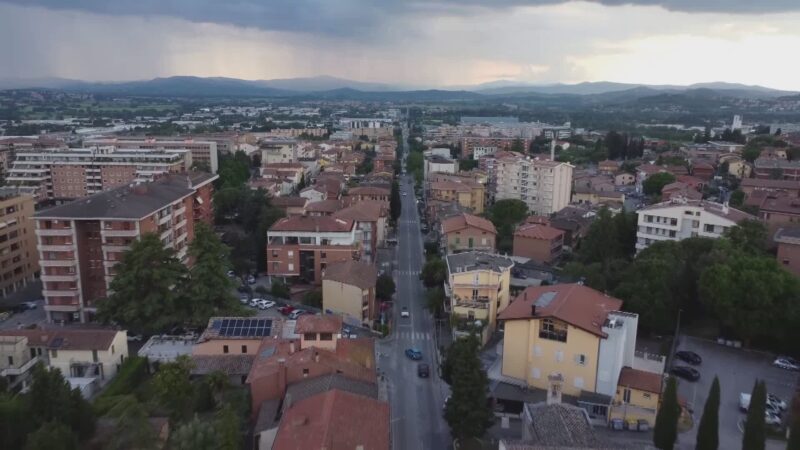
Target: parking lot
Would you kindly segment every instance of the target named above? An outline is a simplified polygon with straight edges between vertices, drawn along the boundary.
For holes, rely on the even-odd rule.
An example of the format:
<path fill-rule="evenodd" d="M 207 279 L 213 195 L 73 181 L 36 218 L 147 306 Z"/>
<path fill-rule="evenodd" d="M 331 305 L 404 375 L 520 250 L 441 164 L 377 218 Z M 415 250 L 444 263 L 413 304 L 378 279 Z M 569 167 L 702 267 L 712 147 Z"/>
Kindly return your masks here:
<path fill-rule="evenodd" d="M 702 365 L 694 366 L 702 376 L 696 383 L 680 379 L 678 392 L 680 397 L 685 400 L 694 411 L 695 427 L 690 431 L 680 434 L 679 439 L 680 448 L 692 449 L 695 445 L 697 428 L 710 387 L 715 375 L 719 377 L 721 392 L 719 419 L 719 449 L 734 449 L 741 448 L 742 435 L 737 423 L 746 416 L 739 409 L 739 393 L 751 393 L 756 378 L 763 379 L 766 383 L 768 391 L 789 402 L 799 373 L 772 367 L 773 357 L 764 353 L 727 347 L 714 342 L 683 336 L 677 350 L 692 350 L 703 358 Z M 767 449 L 785 449 L 785 441 L 767 441 Z M 675 365 L 686 365 L 681 361 L 675 361 Z"/>

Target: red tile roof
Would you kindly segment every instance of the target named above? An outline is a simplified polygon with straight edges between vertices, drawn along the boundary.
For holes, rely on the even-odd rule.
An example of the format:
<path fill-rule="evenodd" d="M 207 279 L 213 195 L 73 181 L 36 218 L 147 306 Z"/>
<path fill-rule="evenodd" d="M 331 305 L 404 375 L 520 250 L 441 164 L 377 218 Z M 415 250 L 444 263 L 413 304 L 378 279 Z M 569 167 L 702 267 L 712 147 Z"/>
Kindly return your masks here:
<path fill-rule="evenodd" d="M 389 438 L 390 434 L 389 419 L 390 415 L 388 403 L 356 394 L 334 389 L 299 401 L 291 406 L 282 417 L 273 446 L 273 450 L 302 450 L 315 449 L 338 450 L 386 450 L 390 448 Z"/>
<path fill-rule="evenodd" d="M 114 329 L 70 328 L 36 328 L 34 329 L 12 329 L 0 331 L 0 336 L 19 336 L 28 338 L 28 345 L 32 347 L 42 347 L 60 350 L 74 350 L 78 351 L 93 350 L 108 350 L 111 346 L 114 339 L 119 331 Z"/>
<path fill-rule="evenodd" d="M 295 327 L 295 333 L 299 334 L 310 333 L 339 333 L 341 330 L 343 321 L 341 316 L 328 314 L 324 315 L 313 315 L 308 314 L 298 317 Z"/>
<path fill-rule="evenodd" d="M 372 196 L 390 196 L 390 190 L 388 189 L 370 186 L 361 186 L 353 188 L 348 191 L 348 195 L 353 196 L 361 196 L 365 195 Z"/>
<path fill-rule="evenodd" d="M 588 332 L 603 337 L 607 335 L 601 330 L 609 312 L 619 310 L 623 304 L 622 300 L 609 296 L 588 287 L 578 284 L 560 284 L 551 286 L 528 287 L 504 310 L 499 315 L 499 320 L 530 320 L 550 317 L 555 318 Z M 531 305 L 536 304 L 536 315 L 532 316 Z"/>
<path fill-rule="evenodd" d="M 746 178 L 741 181 L 741 187 L 752 187 L 758 189 L 779 189 L 800 190 L 800 181 L 792 180 L 782 180 L 764 179 Z"/>
<path fill-rule="evenodd" d="M 341 201 L 338 199 L 327 199 L 325 200 L 317 201 L 307 204 L 305 209 L 307 213 L 312 212 L 316 212 L 327 213 L 332 214 L 341 209 L 342 205 Z"/>
<path fill-rule="evenodd" d="M 297 196 L 280 196 L 280 197 L 271 198 L 270 202 L 273 206 L 278 207 L 302 207 L 306 205 L 309 199 Z"/>
<path fill-rule="evenodd" d="M 662 386 L 662 376 L 656 373 L 648 372 L 631 368 L 632 367 L 624 367 L 621 369 L 618 386 L 627 387 L 642 391 L 660 394 Z"/>
<path fill-rule="evenodd" d="M 476 228 L 496 235 L 497 232 L 495 227 L 492 222 L 484 218 L 470 214 L 462 213 L 458 215 L 450 217 L 442 221 L 442 229 L 445 234 L 456 231 L 463 230 L 470 227 Z"/>
<path fill-rule="evenodd" d="M 564 235 L 563 231 L 549 226 L 547 225 L 531 223 L 522 223 L 516 230 L 513 237 L 521 237 L 528 238 L 551 241 Z"/>
<path fill-rule="evenodd" d="M 467 184 L 458 182 L 450 181 L 439 181 L 430 183 L 430 190 L 451 190 L 459 192 L 471 192 L 471 187 Z"/>
<path fill-rule="evenodd" d="M 306 216 L 295 216 L 287 218 L 281 219 L 270 227 L 269 231 L 278 232 L 282 231 L 311 232 L 348 232 L 352 230 L 354 225 L 354 221 L 335 218 L 328 216 L 318 216 L 314 217 Z"/>
<path fill-rule="evenodd" d="M 377 200 L 363 200 L 365 201 L 360 201 L 356 204 L 339 210 L 334 213 L 332 217 L 361 222 L 376 222 L 387 213 L 389 206 L 388 202 Z"/>
<path fill-rule="evenodd" d="M 322 281 L 328 280 L 353 285 L 365 290 L 375 287 L 377 278 L 377 271 L 373 265 L 357 261 L 349 260 L 347 261 L 338 262 L 328 264 L 323 273 Z"/>

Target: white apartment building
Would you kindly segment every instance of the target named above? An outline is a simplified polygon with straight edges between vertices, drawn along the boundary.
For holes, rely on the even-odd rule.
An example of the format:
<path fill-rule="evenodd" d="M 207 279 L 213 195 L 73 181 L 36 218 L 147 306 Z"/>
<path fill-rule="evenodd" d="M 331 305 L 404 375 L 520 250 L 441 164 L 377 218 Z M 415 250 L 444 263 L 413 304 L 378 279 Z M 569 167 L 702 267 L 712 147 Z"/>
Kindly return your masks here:
<path fill-rule="evenodd" d="M 218 173 L 218 142 L 210 140 L 198 140 L 191 138 L 178 139 L 170 138 L 162 138 L 142 137 L 140 138 L 103 138 L 84 140 L 84 146 L 89 148 L 100 147 L 111 147 L 117 149 L 145 150 L 162 151 L 169 153 L 177 153 L 184 156 L 185 168 L 189 171 L 195 164 L 205 164 L 209 169 L 211 173 Z"/>
<path fill-rule="evenodd" d="M 562 209 L 569 204 L 572 186 L 572 176 L 574 167 L 570 164 L 527 157 L 520 154 L 514 154 L 497 160 L 496 175 L 496 187 L 495 200 L 510 199 L 517 199 L 525 202 L 528 207 L 529 213 L 537 215 L 549 215 Z"/>
<path fill-rule="evenodd" d="M 264 140 L 260 143 L 261 153 L 261 164 L 264 165 L 279 163 L 290 163 L 298 161 L 297 142 L 294 140 L 278 139 Z"/>
<path fill-rule="evenodd" d="M 37 200 L 58 199 L 72 199 L 84 197 L 132 182 L 143 182 L 152 181 L 155 175 L 185 171 L 185 153 L 160 150 L 138 149 L 124 149 L 111 146 L 88 148 L 66 148 L 28 149 L 17 151 L 15 159 L 5 181 L 10 185 L 35 188 Z"/>
<path fill-rule="evenodd" d="M 455 174 L 458 170 L 458 162 L 455 160 L 437 155 L 431 155 L 433 156 L 426 157 L 424 161 L 424 179 L 428 179 L 429 175 L 433 173 L 446 173 Z"/>
<path fill-rule="evenodd" d="M 756 219 L 756 217 L 723 204 L 702 200 L 689 200 L 682 198 L 676 198 L 671 200 L 646 207 L 638 211 L 638 223 L 636 248 L 638 252 L 658 241 L 678 241 L 691 237 L 698 237 L 718 238 L 730 228 L 747 219 Z"/>

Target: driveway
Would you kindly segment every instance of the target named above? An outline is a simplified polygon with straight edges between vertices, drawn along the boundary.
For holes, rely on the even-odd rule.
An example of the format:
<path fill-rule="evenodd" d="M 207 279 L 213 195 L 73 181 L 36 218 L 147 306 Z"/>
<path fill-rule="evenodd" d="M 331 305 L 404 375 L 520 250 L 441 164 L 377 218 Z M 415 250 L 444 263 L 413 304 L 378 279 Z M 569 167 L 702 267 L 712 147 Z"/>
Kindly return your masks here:
<path fill-rule="evenodd" d="M 703 363 L 696 367 L 701 373 L 701 379 L 695 383 L 680 379 L 678 392 L 680 397 L 686 400 L 694 412 L 695 425 L 693 429 L 680 435 L 679 440 L 680 448 L 693 449 L 696 441 L 696 432 L 708 392 L 715 375 L 720 378 L 721 396 L 719 416 L 719 449 L 736 449 L 741 448 L 742 433 L 738 429 L 738 422 L 746 416 L 738 410 L 739 393 L 750 393 L 757 378 L 765 380 L 768 390 L 789 402 L 797 379 L 797 373 L 775 368 L 771 364 L 774 358 L 764 353 L 722 346 L 717 343 L 690 337 L 683 337 L 677 349 L 694 351 L 703 358 Z M 769 440 L 766 449 L 785 449 L 785 442 Z M 684 363 L 676 361 L 676 365 Z"/>

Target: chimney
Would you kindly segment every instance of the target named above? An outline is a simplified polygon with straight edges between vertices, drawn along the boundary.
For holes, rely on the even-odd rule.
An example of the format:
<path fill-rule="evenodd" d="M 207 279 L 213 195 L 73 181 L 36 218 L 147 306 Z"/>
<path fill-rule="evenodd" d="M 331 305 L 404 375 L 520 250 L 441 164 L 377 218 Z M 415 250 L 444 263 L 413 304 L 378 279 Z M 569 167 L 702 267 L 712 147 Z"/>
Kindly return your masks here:
<path fill-rule="evenodd" d="M 285 358 L 278 358 L 278 369 L 277 373 L 278 377 L 278 386 L 279 392 L 285 393 L 287 385 L 287 375 L 286 362 Z"/>
<path fill-rule="evenodd" d="M 531 316 L 536 316 L 536 304 L 534 303 L 535 304 L 531 304 Z"/>
<path fill-rule="evenodd" d="M 561 395 L 562 385 L 564 380 L 563 376 L 559 373 L 555 373 L 548 376 L 549 387 L 547 393 L 547 405 L 560 404 L 561 402 Z"/>

